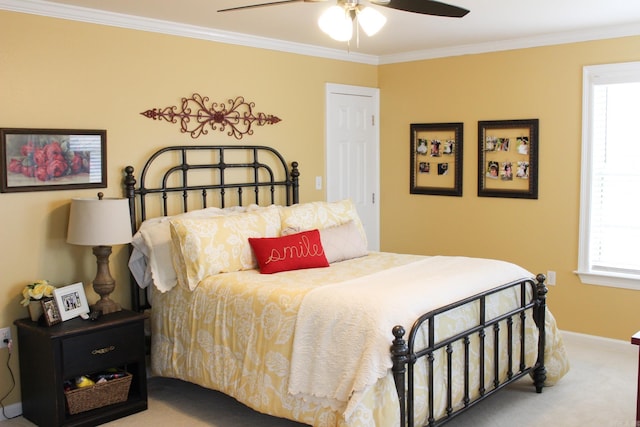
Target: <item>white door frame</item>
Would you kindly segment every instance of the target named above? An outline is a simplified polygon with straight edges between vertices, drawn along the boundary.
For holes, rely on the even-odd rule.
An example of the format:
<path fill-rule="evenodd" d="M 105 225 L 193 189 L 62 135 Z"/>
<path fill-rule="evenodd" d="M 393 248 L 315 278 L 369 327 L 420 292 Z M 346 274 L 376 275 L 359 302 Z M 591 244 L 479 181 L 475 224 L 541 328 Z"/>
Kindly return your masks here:
<path fill-rule="evenodd" d="M 381 201 L 380 190 L 380 114 L 380 102 L 379 89 L 377 88 L 328 83 L 327 82 L 325 92 L 326 99 L 325 104 L 325 157 L 326 161 L 325 170 L 325 175 L 328 181 L 329 161 L 329 157 L 327 152 L 329 145 L 330 128 L 333 124 L 329 123 L 330 111 L 330 98 L 331 94 L 340 94 L 354 96 L 364 96 L 372 99 L 373 105 L 373 139 L 372 144 L 375 154 L 375 164 L 371 166 L 375 173 L 375 177 L 372 182 L 367 182 L 374 198 L 374 206 L 375 220 L 373 226 L 376 230 L 376 234 L 373 239 L 369 237 L 369 250 L 379 250 L 380 244 L 380 205 Z M 328 201 L 337 198 L 331 193 L 332 189 L 327 185 L 326 195 Z"/>

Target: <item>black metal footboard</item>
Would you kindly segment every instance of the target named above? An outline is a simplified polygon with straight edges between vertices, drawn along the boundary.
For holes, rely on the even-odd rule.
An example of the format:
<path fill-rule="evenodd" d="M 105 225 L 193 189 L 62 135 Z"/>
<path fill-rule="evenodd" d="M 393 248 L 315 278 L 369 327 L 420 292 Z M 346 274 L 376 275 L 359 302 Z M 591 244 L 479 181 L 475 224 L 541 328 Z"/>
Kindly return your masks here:
<path fill-rule="evenodd" d="M 546 294 L 545 275 L 538 274 L 535 281 L 530 279 L 513 282 L 422 315 L 413 325 L 406 340 L 404 338 L 406 332 L 403 326 L 393 327 L 394 340 L 391 349 L 394 377 L 400 405 L 401 426 L 413 427 L 416 422 L 416 407 L 427 407 L 426 419 L 418 423 L 431 427 L 442 425 L 516 380 L 530 374 L 533 378 L 536 391 L 541 392 L 547 376 L 544 362 Z M 441 339 L 437 337 L 436 324 L 444 315 L 463 309 L 463 305 L 477 310 L 478 321 L 470 328 Z M 488 314 L 487 309 L 487 299 L 495 297 L 502 292 L 516 291 L 520 301 L 518 306 L 502 314 Z M 528 315 L 532 317 L 538 332 L 536 363 L 527 364 L 525 355 L 532 350 L 527 350 L 526 324 Z M 443 396 L 436 396 L 436 389 L 446 392 L 444 413 L 436 414 L 435 400 L 442 402 Z M 463 394 L 461 401 L 454 401 L 454 387 Z M 472 378 L 471 369 L 476 363 L 478 367 L 478 376 Z M 417 391 L 417 383 L 423 384 L 421 397 Z M 419 363 L 423 363 L 420 370 L 416 368 Z M 433 375 L 437 369 L 442 375 Z"/>

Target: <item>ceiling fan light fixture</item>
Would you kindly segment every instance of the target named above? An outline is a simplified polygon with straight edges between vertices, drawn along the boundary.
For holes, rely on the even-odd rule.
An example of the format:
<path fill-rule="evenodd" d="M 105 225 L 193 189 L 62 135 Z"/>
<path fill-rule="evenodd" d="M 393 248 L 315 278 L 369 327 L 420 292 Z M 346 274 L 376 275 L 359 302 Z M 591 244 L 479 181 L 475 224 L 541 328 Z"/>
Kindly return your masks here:
<path fill-rule="evenodd" d="M 335 40 L 343 42 L 351 40 L 353 33 L 353 22 L 349 12 L 342 7 L 335 5 L 324 11 L 317 22 L 321 30 Z"/>
<path fill-rule="evenodd" d="M 357 11 L 357 19 L 358 23 L 362 28 L 365 33 L 369 36 L 372 36 L 379 32 L 386 22 L 386 17 L 376 10 L 371 7 L 364 7 L 363 9 Z"/>

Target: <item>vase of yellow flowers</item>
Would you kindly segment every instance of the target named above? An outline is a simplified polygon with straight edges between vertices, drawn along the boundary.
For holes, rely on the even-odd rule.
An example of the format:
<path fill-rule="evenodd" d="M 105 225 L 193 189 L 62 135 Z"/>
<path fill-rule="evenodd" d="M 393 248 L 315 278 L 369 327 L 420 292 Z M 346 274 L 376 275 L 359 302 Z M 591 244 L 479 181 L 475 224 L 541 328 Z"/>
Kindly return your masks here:
<path fill-rule="evenodd" d="M 51 298 L 53 297 L 53 293 L 54 287 L 46 280 L 38 280 L 25 286 L 22 292 L 23 299 L 20 304 L 28 308 L 30 318 L 34 321 L 38 321 L 43 312 L 41 301 L 42 299 Z"/>

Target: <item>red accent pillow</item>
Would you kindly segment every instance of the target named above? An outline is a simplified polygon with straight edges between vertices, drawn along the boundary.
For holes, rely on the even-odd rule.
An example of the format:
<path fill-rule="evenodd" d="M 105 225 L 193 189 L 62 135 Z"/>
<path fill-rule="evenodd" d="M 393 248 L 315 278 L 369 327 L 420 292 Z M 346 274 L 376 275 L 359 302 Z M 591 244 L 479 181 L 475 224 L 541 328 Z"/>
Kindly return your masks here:
<path fill-rule="evenodd" d="M 253 238 L 248 238 L 250 244 L 256 257 L 260 269 L 260 273 L 265 274 L 269 274 L 284 271 L 322 267 L 328 267 L 329 265 L 322 246 L 319 232 L 317 229 L 279 237 Z"/>

